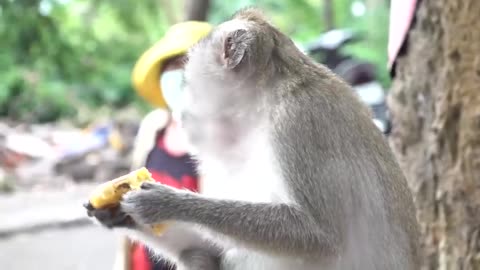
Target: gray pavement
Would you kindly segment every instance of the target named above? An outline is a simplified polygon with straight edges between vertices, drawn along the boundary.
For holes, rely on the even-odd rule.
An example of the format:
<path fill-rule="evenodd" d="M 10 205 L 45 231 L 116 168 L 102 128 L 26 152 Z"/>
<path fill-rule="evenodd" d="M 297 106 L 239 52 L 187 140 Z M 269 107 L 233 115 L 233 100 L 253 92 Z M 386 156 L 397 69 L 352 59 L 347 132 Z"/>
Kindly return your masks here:
<path fill-rule="evenodd" d="M 38 227 L 46 226 L 52 224 L 61 224 L 85 221 L 87 217 L 84 209 L 81 204 L 87 200 L 90 193 L 95 186 L 93 183 L 89 185 L 79 185 L 66 190 L 44 191 L 20 192 L 9 195 L 0 195 L 0 240 L 3 235 L 13 233 Z"/>
<path fill-rule="evenodd" d="M 114 252 L 115 252 L 117 240 L 113 234 L 100 227 L 91 225 L 65 229 L 54 229 L 32 234 L 22 234 L 6 239 L 0 239 L 0 269 L 20 270 L 113 270 Z"/>
<path fill-rule="evenodd" d="M 19 270 L 37 269 L 42 270 L 78 270 L 82 269 L 95 270 L 113 269 L 114 255 L 118 239 L 112 232 L 91 223 L 87 218 L 82 205 L 95 185 L 80 185 L 68 190 L 41 192 L 15 193 L 11 195 L 0 195 L 0 269 Z"/>

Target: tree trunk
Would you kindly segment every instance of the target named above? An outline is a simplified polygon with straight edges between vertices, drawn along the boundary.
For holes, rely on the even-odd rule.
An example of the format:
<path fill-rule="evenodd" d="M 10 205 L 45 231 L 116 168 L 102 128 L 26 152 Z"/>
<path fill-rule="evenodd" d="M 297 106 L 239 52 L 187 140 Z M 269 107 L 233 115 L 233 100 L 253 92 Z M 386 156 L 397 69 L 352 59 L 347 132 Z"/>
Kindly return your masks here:
<path fill-rule="evenodd" d="M 186 21 L 191 20 L 202 21 L 206 21 L 210 2 L 209 0 L 185 0 L 185 19 Z"/>
<path fill-rule="evenodd" d="M 480 60 L 480 0 L 424 0 L 420 1 L 413 27 L 409 34 L 406 53 L 397 60 L 396 74 L 389 98 L 389 103 L 393 119 L 393 133 L 391 137 L 391 143 L 404 170 L 414 194 L 418 217 L 423 235 L 422 243 L 425 254 L 423 269 L 450 269 L 461 270 L 480 269 Z"/>
<path fill-rule="evenodd" d="M 334 29 L 335 25 L 334 20 L 334 11 L 333 0 L 324 0 L 323 3 L 323 14 L 325 26 L 325 30 L 328 31 Z"/>

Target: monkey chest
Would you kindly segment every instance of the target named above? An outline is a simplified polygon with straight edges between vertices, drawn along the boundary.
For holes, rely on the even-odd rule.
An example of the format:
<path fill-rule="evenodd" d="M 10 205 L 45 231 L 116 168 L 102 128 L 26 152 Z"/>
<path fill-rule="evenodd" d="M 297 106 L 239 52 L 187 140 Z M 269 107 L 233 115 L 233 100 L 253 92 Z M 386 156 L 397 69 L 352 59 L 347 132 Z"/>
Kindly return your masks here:
<path fill-rule="evenodd" d="M 213 162 L 204 164 L 202 171 L 202 177 L 200 187 L 202 194 L 212 198 L 236 200 L 254 202 L 289 202 L 286 186 L 276 165 L 273 160 L 269 158 L 267 153 L 260 153 L 242 164 L 227 164 L 220 162 Z"/>
<path fill-rule="evenodd" d="M 307 264 L 302 259 L 293 257 L 274 256 L 260 252 L 258 252 L 248 249 L 234 248 L 225 252 L 222 258 L 221 267 L 222 270 L 242 270 L 246 269 L 251 270 L 293 270 L 291 269 L 300 270 L 319 270 L 319 267 Z"/>

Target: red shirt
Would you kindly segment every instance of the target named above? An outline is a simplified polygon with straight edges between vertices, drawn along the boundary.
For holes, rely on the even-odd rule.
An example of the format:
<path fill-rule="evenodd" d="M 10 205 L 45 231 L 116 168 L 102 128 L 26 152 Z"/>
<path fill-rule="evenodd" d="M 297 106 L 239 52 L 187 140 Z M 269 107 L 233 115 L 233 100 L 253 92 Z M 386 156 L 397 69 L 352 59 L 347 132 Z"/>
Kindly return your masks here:
<path fill-rule="evenodd" d="M 157 142 L 155 148 L 149 153 L 145 167 L 151 172 L 154 179 L 158 182 L 177 188 L 185 188 L 194 191 L 198 191 L 198 175 L 196 174 L 195 163 L 187 154 L 179 156 L 175 156 L 169 153 L 165 146 L 165 131 L 160 131 L 157 136 Z M 163 270 L 172 269 L 160 260 L 152 258 L 152 256 L 143 245 L 138 244 L 134 244 L 132 248 L 131 269 L 134 270 Z"/>

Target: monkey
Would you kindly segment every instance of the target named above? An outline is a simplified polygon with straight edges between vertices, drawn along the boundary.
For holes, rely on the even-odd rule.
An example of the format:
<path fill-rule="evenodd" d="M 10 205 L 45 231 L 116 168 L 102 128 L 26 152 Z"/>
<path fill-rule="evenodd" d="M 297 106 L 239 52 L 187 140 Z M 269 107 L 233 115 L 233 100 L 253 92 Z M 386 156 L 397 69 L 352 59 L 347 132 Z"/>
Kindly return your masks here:
<path fill-rule="evenodd" d="M 326 67 L 314 61 L 298 49 L 291 39 L 274 27 L 257 8 L 246 8 L 235 13 L 231 19 L 219 25 L 206 37 L 190 49 L 185 70 L 185 87 L 180 122 L 188 136 L 198 162 L 198 169 L 203 180 L 200 194 L 179 190 L 157 183 L 144 183 L 140 190 L 126 193 L 116 213 L 88 212 L 103 224 L 118 230 L 127 227 L 125 233 L 165 255 L 181 269 L 256 270 L 274 269 L 281 270 L 386 270 L 418 270 L 420 261 L 418 242 L 419 232 L 412 195 L 404 175 L 384 136 L 371 121 L 369 109 L 357 97 L 351 87 Z M 147 225 L 171 221 L 171 228 L 163 236 L 155 237 L 148 231 Z"/>

